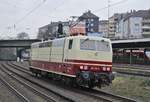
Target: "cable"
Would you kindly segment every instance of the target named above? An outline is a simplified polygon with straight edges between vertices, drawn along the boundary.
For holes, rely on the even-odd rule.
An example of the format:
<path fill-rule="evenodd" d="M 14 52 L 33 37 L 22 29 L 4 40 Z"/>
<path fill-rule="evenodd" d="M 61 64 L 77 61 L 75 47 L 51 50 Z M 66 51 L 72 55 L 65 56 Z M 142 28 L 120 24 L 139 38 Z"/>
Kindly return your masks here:
<path fill-rule="evenodd" d="M 36 7 L 31 10 L 19 20 L 13 25 L 15 25 L 19 23 L 25 19 L 25 18 L 31 14 L 40 7 L 47 1 L 45 0 L 43 0 L 43 2 L 38 4 Z"/>
<path fill-rule="evenodd" d="M 37 9 L 42 6 L 42 3 L 43 5 L 46 1 L 47 0 L 43 0 L 43 2 L 38 4 L 37 6 L 32 9 L 25 15 L 20 19 L 14 23 L 14 25 L 6 27 L 10 29 L 13 28 L 15 29 L 17 24 L 18 24 L 24 20 L 25 18 L 31 14 Z M 8 2 L 4 2 L 7 3 L 8 5 Z M 9 4 L 10 4 L 10 3 L 9 2 Z"/>
<path fill-rule="evenodd" d="M 16 8 L 26 9 L 13 3 L 11 3 L 5 0 L 6 1 L 2 0 L 0 2 L 6 5 L 9 5 L 15 8 L 18 7 Z"/>
<path fill-rule="evenodd" d="M 108 8 L 122 3 L 128 1 L 126 0 L 122 0 L 120 1 L 115 3 L 102 8 L 98 9 L 92 12 L 98 12 Z M 69 26 L 73 27 L 79 24 L 80 22 L 78 19 L 75 24 L 72 25 L 72 24 Z"/>
<path fill-rule="evenodd" d="M 129 0 L 121 0 L 121 1 L 114 3 L 110 5 L 109 6 L 109 7 L 116 6 L 117 5 L 125 2 Z M 93 11 L 94 12 L 99 12 L 103 10 L 108 8 L 108 6 L 104 7 Z"/>
<path fill-rule="evenodd" d="M 62 1 L 64 2 L 61 2 L 59 6 L 57 5 L 58 6 L 54 8 L 50 15 L 50 17 L 53 13 L 55 11 L 63 5 L 65 4 L 66 0 Z"/>
<path fill-rule="evenodd" d="M 16 24 L 20 23 L 22 21 L 29 15 L 32 13 L 41 6 L 42 6 L 43 3 L 47 1 L 45 0 L 42 1 L 44 2 L 39 4 L 29 12 L 23 17 L 15 23 L 13 27 L 15 28 L 16 26 Z M 52 10 L 51 14 L 59 8 L 61 6 L 56 6 L 58 7 L 55 7 L 53 11 Z M 61 5 L 65 4 L 65 0 L 60 4 Z"/>

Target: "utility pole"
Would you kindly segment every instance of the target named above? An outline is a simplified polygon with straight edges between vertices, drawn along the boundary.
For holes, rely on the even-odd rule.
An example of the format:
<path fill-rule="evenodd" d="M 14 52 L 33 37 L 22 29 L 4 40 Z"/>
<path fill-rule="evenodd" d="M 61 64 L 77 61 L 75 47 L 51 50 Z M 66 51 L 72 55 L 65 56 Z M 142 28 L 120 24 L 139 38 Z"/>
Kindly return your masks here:
<path fill-rule="evenodd" d="M 107 39 L 109 36 L 109 14 L 110 10 L 109 12 L 110 4 L 110 0 L 108 0 L 108 9 L 107 13 L 108 17 L 108 21 L 107 34 Z"/>
<path fill-rule="evenodd" d="M 109 17 L 110 9 L 109 11 L 110 7 L 110 0 L 108 0 L 108 26 L 107 33 L 107 37 L 109 37 Z"/>

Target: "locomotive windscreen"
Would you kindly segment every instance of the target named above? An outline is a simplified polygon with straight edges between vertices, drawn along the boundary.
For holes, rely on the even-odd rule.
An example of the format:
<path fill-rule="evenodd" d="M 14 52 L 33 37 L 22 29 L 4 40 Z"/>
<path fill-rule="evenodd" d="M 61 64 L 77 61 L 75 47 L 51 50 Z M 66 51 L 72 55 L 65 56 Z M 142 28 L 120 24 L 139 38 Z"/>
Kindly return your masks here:
<path fill-rule="evenodd" d="M 102 40 L 103 41 L 98 40 L 94 40 L 84 39 L 80 39 L 80 49 L 83 50 L 87 50 L 100 51 L 105 51 L 109 52 L 110 50 L 110 46 L 109 42 L 104 41 Z"/>

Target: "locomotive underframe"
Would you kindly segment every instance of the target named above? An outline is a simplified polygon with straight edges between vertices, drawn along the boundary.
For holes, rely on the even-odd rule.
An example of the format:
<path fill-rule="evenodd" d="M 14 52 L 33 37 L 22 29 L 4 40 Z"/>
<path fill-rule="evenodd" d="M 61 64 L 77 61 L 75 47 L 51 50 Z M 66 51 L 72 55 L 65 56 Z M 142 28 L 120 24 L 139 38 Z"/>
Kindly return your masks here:
<path fill-rule="evenodd" d="M 76 77 L 71 77 L 63 75 L 50 72 L 45 71 L 38 69 L 33 68 L 35 67 L 30 67 L 30 71 L 35 75 L 38 76 L 42 76 L 46 77 L 45 76 L 53 79 L 54 80 L 60 80 L 64 83 L 68 85 L 75 86 L 86 86 L 90 88 L 92 88 L 96 86 L 100 87 L 108 85 L 113 82 L 112 81 L 114 78 L 114 74 L 110 72 L 101 72 L 97 73 L 89 71 L 81 71 L 77 72 Z"/>
<path fill-rule="evenodd" d="M 77 80 L 77 84 L 87 86 L 91 88 L 95 86 L 101 87 L 102 86 L 108 85 L 113 82 L 111 81 L 114 80 L 114 74 L 110 73 L 112 72 L 108 72 L 104 73 L 104 72 L 97 73 L 89 71 L 80 71 L 82 72 L 78 73 L 76 78 Z"/>

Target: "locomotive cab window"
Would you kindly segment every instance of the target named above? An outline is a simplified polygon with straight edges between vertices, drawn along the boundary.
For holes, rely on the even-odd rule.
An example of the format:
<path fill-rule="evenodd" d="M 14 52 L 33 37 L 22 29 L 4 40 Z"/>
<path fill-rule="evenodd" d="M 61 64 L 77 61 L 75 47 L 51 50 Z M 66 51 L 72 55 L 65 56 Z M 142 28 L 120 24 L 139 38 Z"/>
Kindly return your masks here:
<path fill-rule="evenodd" d="M 96 40 L 91 40 L 81 39 L 80 42 L 80 48 L 81 50 L 85 50 L 98 51 L 104 51 L 109 52 L 110 51 L 110 47 L 109 42 L 103 41 L 104 40 L 100 41 Z"/>
<path fill-rule="evenodd" d="M 73 39 L 69 40 L 69 42 L 68 49 L 72 49 Z"/>

